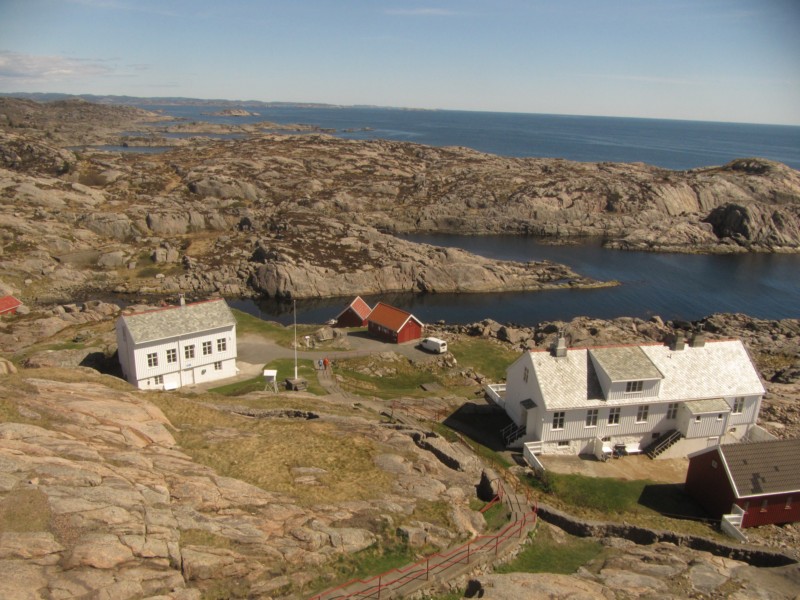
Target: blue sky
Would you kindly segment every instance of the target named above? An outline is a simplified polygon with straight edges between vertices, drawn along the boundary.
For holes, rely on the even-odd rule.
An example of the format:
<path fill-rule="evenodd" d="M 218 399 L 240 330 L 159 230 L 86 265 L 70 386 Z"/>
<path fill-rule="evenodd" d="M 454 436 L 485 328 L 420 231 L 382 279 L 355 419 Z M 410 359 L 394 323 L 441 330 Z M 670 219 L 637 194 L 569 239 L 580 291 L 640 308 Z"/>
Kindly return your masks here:
<path fill-rule="evenodd" d="M 0 0 L 0 92 L 50 92 L 241 99 L 541 113 L 669 118 L 800 125 L 800 0 L 207 0 Z"/>

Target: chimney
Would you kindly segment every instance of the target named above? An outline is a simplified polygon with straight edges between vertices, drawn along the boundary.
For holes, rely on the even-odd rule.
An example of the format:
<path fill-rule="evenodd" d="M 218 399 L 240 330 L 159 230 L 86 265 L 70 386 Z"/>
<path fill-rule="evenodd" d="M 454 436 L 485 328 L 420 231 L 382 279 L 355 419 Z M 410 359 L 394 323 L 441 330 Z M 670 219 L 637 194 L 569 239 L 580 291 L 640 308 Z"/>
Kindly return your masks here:
<path fill-rule="evenodd" d="M 559 332 L 557 341 L 554 350 L 554 356 L 557 358 L 561 358 L 566 357 L 567 353 L 567 346 L 566 339 L 564 335 L 563 331 Z"/>
<path fill-rule="evenodd" d="M 698 333 L 693 334 L 690 343 L 691 348 L 700 348 L 704 347 L 705 343 L 705 338 L 704 334 L 698 332 Z"/>
<path fill-rule="evenodd" d="M 179 304 L 182 308 L 183 307 L 186 305 L 185 298 L 184 294 L 182 293 L 180 294 L 179 295 Z"/>
<path fill-rule="evenodd" d="M 685 346 L 685 334 L 681 331 L 679 331 L 674 334 L 673 348 L 671 348 L 675 351 L 682 351 Z"/>

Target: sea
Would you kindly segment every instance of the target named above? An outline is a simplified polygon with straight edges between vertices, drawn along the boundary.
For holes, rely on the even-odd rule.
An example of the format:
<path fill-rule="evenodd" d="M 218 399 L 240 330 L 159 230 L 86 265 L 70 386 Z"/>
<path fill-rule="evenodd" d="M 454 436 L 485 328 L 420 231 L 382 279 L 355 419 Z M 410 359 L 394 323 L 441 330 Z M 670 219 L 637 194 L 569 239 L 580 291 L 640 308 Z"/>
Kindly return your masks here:
<path fill-rule="evenodd" d="M 576 245 L 552 245 L 533 238 L 506 236 L 415 235 L 408 239 L 436 245 L 458 247 L 489 258 L 524 261 L 546 259 L 566 264 L 585 276 L 621 282 L 619 286 L 604 289 L 476 294 L 398 294 L 364 297 L 370 302 L 385 301 L 410 311 L 425 322 L 469 323 L 487 319 L 527 326 L 550 320 L 568 320 L 576 316 L 607 318 L 627 316 L 691 321 L 719 312 L 738 312 L 765 319 L 800 318 L 800 254 L 691 255 L 621 251 L 603 248 L 599 239 Z M 184 120 L 237 124 L 269 121 L 282 124 L 301 123 L 332 130 L 334 135 L 350 139 L 384 139 L 436 146 L 462 146 L 503 156 L 560 158 L 577 161 L 642 162 L 677 171 L 719 165 L 741 157 L 763 157 L 800 170 L 800 127 L 691 121 L 459 111 L 289 105 L 245 107 L 258 116 L 226 117 L 211 114 L 231 107 L 153 105 L 145 107 Z M 296 304 L 297 322 L 321 323 L 338 315 L 351 298 L 300 300 Z M 296 317 L 292 305 L 270 299 L 256 300 L 234 300 L 231 305 L 263 318 L 289 324 Z"/>

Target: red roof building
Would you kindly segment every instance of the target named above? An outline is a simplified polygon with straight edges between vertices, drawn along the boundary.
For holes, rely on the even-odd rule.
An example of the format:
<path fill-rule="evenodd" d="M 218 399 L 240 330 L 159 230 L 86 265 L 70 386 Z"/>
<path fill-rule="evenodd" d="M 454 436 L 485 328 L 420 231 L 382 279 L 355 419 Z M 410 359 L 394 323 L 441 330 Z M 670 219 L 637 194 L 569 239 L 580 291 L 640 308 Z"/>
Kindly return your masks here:
<path fill-rule="evenodd" d="M 22 305 L 21 301 L 12 296 L 8 295 L 9 296 L 0 297 L 0 315 L 12 315 L 16 314 L 18 307 Z"/>
<path fill-rule="evenodd" d="M 422 338 L 424 324 L 410 313 L 383 303 L 378 303 L 369 315 L 368 322 L 369 333 L 378 338 L 395 343 L 402 343 Z"/>
<path fill-rule="evenodd" d="M 367 325 L 367 321 L 372 309 L 359 295 L 336 317 L 336 327 L 362 327 Z"/>
<path fill-rule="evenodd" d="M 800 521 L 800 439 L 784 439 L 771 441 L 722 445 L 706 449 L 690 455 L 685 487 L 686 492 L 718 519 L 727 514 L 741 514 L 741 528 L 772 524 L 778 524 Z"/>

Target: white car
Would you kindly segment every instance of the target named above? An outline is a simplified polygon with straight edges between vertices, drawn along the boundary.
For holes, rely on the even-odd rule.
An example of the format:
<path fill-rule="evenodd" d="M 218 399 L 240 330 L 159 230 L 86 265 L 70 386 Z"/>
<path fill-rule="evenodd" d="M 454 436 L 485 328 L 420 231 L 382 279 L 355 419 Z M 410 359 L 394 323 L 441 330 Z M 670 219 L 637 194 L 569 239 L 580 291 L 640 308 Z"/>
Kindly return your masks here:
<path fill-rule="evenodd" d="M 433 337 L 429 337 L 422 340 L 421 344 L 422 348 L 430 352 L 441 354 L 447 352 L 447 342 L 438 338 Z"/>

